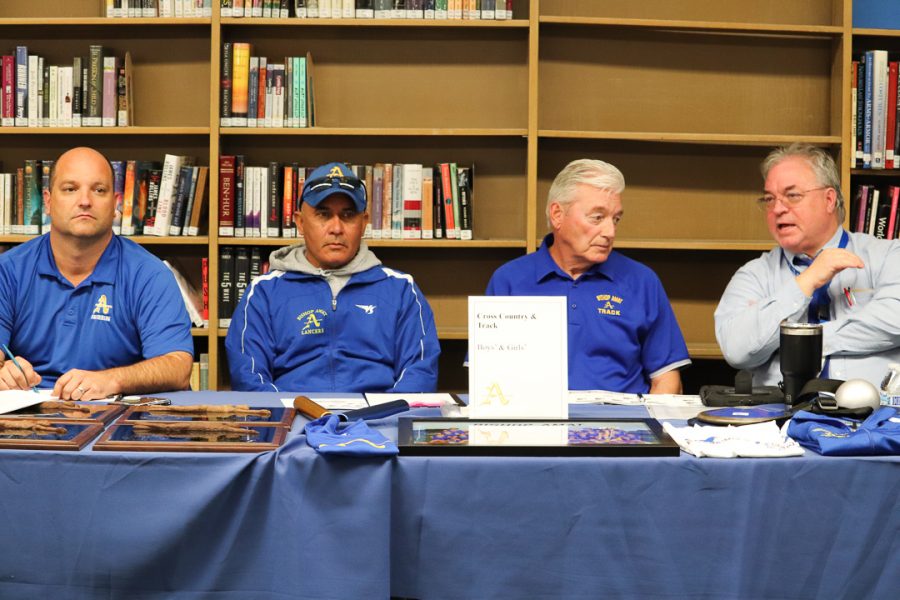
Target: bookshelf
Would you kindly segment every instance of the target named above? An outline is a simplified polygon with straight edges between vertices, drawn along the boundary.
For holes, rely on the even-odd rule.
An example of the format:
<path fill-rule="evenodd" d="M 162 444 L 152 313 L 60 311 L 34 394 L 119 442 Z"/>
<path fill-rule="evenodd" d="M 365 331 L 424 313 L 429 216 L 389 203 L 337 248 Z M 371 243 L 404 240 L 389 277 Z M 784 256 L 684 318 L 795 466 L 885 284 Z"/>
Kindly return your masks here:
<path fill-rule="evenodd" d="M 434 308 L 446 361 L 460 359 L 465 349 L 467 295 L 481 294 L 493 270 L 508 260 L 535 250 L 546 230 L 543 205 L 553 176 L 570 160 L 590 155 L 619 165 L 626 177 L 625 211 L 615 247 L 652 267 L 664 282 L 693 358 L 720 360 L 711 317 L 727 281 L 741 264 L 773 246 L 753 199 L 761 188 L 757 165 L 771 146 L 801 140 L 831 148 L 840 163 L 846 196 L 853 178 L 873 175 L 850 170 L 845 153 L 850 140 L 849 74 L 851 53 L 870 45 L 900 50 L 897 30 L 852 29 L 852 0 L 720 0 L 645 0 L 637 4 L 610 0 L 515 0 L 513 19 L 505 21 L 449 21 L 220 18 L 216 8 L 208 19 L 103 19 L 100 0 L 10 0 L 0 4 L 0 28 L 11 47 L 20 40 L 50 57 L 70 57 L 97 42 L 134 56 L 137 126 L 120 129 L 0 129 L 0 158 L 6 166 L 88 142 L 115 158 L 159 159 L 165 152 L 193 155 L 210 168 L 210 221 L 207 234 L 196 238 L 136 238 L 161 257 L 175 255 L 191 262 L 210 258 L 210 322 L 217 323 L 218 248 L 222 245 L 276 247 L 292 240 L 219 238 L 217 224 L 218 154 L 244 154 L 250 166 L 282 161 L 313 165 L 339 159 L 356 163 L 453 161 L 476 164 L 473 241 L 370 241 L 384 263 L 412 273 Z M 250 42 L 256 55 L 314 55 L 318 126 L 298 129 L 219 128 L 220 51 L 225 42 Z M 193 329 L 198 350 L 210 353 L 210 385 L 228 387 L 222 328 Z M 441 378 L 442 389 L 466 387 L 461 369 Z"/>

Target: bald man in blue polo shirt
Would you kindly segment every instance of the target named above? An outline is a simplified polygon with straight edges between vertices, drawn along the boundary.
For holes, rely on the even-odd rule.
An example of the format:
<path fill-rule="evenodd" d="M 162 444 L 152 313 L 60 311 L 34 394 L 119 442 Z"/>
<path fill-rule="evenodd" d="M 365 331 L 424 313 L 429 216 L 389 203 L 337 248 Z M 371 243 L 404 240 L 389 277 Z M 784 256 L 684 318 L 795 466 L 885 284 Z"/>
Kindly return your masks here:
<path fill-rule="evenodd" d="M 559 173 L 549 191 L 546 213 L 551 230 L 537 252 L 516 259 L 500 267 L 490 279 L 487 295 L 566 296 L 568 312 L 568 361 L 570 390 L 598 389 L 634 393 L 680 393 L 682 389 L 679 368 L 691 364 L 683 337 L 662 284 L 653 270 L 612 250 L 617 226 L 623 214 L 621 196 L 625 186 L 624 177 L 616 167 L 598 160 L 580 159 L 572 162 Z"/>
<path fill-rule="evenodd" d="M 54 164 L 45 201 L 50 211 L 51 231 L 0 255 L 0 342 L 7 345 L 17 360 L 5 360 L 0 367 L 0 389 L 26 389 L 32 386 L 53 387 L 53 394 L 63 399 L 93 400 L 121 393 L 140 393 L 187 388 L 189 382 L 193 348 L 189 320 L 174 278 L 161 261 L 130 240 L 113 235 L 112 226 L 116 205 L 111 164 L 101 153 L 89 148 L 76 148 L 63 153 Z"/>

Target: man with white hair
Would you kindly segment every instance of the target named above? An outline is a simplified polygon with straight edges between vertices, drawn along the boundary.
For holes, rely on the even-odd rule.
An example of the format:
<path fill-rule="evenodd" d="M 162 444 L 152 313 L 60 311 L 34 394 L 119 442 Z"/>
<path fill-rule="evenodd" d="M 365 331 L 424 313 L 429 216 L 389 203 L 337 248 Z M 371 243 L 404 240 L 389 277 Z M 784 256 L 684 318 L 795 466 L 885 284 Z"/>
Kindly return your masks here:
<path fill-rule="evenodd" d="M 612 250 L 617 226 L 623 214 L 621 197 L 625 184 L 623 174 L 614 166 L 599 160 L 582 159 L 571 162 L 557 175 L 549 191 L 546 212 L 550 231 L 537 252 L 516 259 L 500 267 L 491 278 L 486 291 L 487 295 L 566 296 L 568 311 L 568 377 L 570 390 L 597 389 L 633 393 L 680 393 L 682 389 L 679 369 L 691 363 L 681 332 L 662 284 L 651 269 Z"/>
<path fill-rule="evenodd" d="M 715 312 L 716 335 L 727 362 L 736 368 L 753 369 L 756 384 L 773 384 L 781 380 L 779 355 L 780 323 L 785 320 L 823 324 L 823 354 L 827 360 L 822 376 L 838 379 L 862 378 L 878 386 L 891 362 L 900 362 L 900 245 L 896 240 L 880 240 L 863 233 L 849 233 L 842 228 L 845 212 L 837 168 L 831 156 L 821 148 L 799 143 L 773 150 L 762 163 L 764 194 L 756 201 L 766 216 L 768 228 L 778 246 L 740 268 L 729 283 Z"/>

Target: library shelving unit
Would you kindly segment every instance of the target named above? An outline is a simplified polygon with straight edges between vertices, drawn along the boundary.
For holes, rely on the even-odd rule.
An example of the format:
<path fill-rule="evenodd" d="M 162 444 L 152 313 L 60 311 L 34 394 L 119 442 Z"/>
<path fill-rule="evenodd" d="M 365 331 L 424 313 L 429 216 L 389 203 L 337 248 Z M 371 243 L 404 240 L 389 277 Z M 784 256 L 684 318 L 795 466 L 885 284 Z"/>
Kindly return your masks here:
<path fill-rule="evenodd" d="M 444 353 L 454 362 L 465 352 L 467 296 L 481 294 L 492 271 L 506 261 L 536 249 L 546 229 L 543 207 L 552 178 L 571 159 L 595 156 L 619 166 L 626 176 L 625 212 L 615 247 L 651 266 L 663 279 L 693 358 L 721 359 L 711 315 L 729 278 L 740 265 L 773 245 L 753 200 L 762 188 L 757 164 L 772 146 L 800 140 L 830 148 L 842 166 L 844 193 L 849 195 L 849 75 L 852 47 L 873 44 L 900 47 L 895 32 L 853 31 L 851 0 L 719 0 L 645 0 L 636 4 L 611 0 L 517 0 L 508 22 L 221 18 L 216 8 L 208 19 L 104 19 L 97 0 L 9 0 L 0 4 L 0 28 L 12 48 L 21 40 L 49 58 L 67 59 L 96 42 L 132 55 L 135 66 L 136 126 L 120 130 L 0 129 L 0 158 L 8 165 L 88 142 L 115 158 L 160 158 L 165 152 L 195 155 L 210 168 L 210 218 L 206 236 L 190 239 L 138 239 L 162 257 L 174 253 L 195 260 L 207 255 L 210 263 L 210 329 L 196 331 L 198 347 L 210 353 L 210 386 L 228 387 L 222 329 L 216 328 L 219 245 L 255 245 L 273 248 L 293 241 L 227 238 L 217 236 L 218 154 L 244 154 L 248 166 L 280 161 L 314 165 L 333 160 L 353 162 L 476 163 L 473 241 L 370 241 L 384 263 L 412 273 L 433 306 Z M 255 55 L 274 57 L 311 53 L 315 63 L 317 127 L 301 129 L 219 128 L 220 55 L 222 42 L 250 42 Z M 442 374 L 441 389 L 465 388 L 462 369 Z"/>

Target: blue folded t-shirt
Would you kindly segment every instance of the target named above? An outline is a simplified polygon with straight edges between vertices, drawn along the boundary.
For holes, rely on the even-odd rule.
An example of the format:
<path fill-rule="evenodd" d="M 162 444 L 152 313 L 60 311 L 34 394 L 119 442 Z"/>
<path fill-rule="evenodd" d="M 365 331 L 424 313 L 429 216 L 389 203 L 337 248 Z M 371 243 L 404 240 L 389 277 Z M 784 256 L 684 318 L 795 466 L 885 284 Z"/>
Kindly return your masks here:
<path fill-rule="evenodd" d="M 308 444 L 321 454 L 345 455 L 354 456 L 391 456 L 399 454 L 398 448 L 394 442 L 376 430 L 372 429 L 365 421 L 360 420 L 350 423 L 342 423 L 338 415 L 332 415 L 324 416 L 306 424 L 305 431 Z"/>

